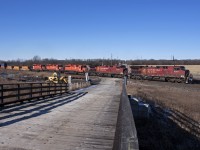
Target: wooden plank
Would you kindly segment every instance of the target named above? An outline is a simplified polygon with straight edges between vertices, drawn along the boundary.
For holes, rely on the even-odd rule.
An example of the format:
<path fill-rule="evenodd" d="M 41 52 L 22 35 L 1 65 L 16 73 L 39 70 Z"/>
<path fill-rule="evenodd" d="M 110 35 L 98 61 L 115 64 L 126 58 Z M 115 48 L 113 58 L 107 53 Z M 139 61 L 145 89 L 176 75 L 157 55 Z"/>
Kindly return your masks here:
<path fill-rule="evenodd" d="M 80 149 L 91 150 L 95 149 L 108 150 L 112 150 L 116 127 L 117 118 L 119 106 L 121 89 L 114 81 L 118 79 L 109 79 L 104 81 L 100 85 L 87 89 L 88 94 L 79 98 L 67 97 L 63 97 L 55 99 L 54 98 L 43 103 L 39 102 L 33 105 L 25 104 L 21 107 L 19 106 L 13 109 L 11 114 L 5 112 L 0 114 L 2 127 L 1 125 L 0 132 L 0 140 L 3 144 L 0 143 L 0 150 L 3 147 L 9 149 L 15 148 L 16 149 L 28 149 L 32 150 L 36 149 L 49 150 L 62 149 L 69 150 Z"/>

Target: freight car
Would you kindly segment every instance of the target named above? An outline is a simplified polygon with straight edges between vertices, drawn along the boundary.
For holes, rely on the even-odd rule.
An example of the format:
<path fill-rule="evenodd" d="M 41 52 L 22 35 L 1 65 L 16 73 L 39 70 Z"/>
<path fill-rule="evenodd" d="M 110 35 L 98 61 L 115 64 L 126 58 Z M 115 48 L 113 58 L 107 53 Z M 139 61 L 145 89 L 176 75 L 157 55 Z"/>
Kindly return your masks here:
<path fill-rule="evenodd" d="M 6 66 L 2 66 L 0 67 L 1 69 L 14 70 L 24 70 L 29 71 L 30 69 L 30 67 L 28 66 L 8 66 L 4 67 Z"/>
<path fill-rule="evenodd" d="M 177 83 L 183 82 L 188 83 L 192 83 L 193 77 L 192 79 L 192 75 L 189 70 L 186 70 L 184 66 L 133 66 L 129 67 L 131 68 L 130 74 L 130 78 L 135 79 L 141 80 L 145 79 L 150 80 L 158 79 L 160 80 L 162 79 L 166 81 L 166 82 L 170 81 L 171 82 L 179 82 Z"/>

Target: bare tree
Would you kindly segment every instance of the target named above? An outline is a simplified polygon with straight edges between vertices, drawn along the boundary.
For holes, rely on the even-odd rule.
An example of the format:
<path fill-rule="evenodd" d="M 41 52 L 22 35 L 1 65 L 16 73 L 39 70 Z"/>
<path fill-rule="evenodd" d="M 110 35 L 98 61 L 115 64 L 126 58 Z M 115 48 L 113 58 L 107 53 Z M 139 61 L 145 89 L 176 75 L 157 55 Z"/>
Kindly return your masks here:
<path fill-rule="evenodd" d="M 37 55 L 35 56 L 34 56 L 32 60 L 34 61 L 32 62 L 40 62 L 41 61 L 41 57 Z"/>

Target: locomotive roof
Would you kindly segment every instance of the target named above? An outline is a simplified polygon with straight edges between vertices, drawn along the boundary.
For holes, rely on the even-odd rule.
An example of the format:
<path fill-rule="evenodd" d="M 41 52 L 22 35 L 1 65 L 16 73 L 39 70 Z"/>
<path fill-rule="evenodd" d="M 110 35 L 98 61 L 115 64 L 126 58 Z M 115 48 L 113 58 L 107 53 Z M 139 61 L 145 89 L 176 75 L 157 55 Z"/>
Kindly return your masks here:
<path fill-rule="evenodd" d="M 133 65 L 129 67 L 134 69 L 143 68 L 167 68 L 165 67 L 170 68 L 185 68 L 185 66 L 181 66 L 167 65 Z"/>

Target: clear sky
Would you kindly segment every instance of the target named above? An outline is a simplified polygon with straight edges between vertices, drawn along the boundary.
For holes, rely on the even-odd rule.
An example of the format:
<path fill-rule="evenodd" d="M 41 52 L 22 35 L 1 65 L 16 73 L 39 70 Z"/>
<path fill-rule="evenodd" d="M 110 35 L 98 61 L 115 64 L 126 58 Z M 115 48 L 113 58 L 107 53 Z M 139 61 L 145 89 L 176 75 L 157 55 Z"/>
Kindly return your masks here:
<path fill-rule="evenodd" d="M 37 55 L 43 58 L 67 59 L 74 58 L 86 59 L 89 58 L 110 58 L 112 53 L 112 58 L 127 59 L 171 59 L 173 54 L 176 59 L 200 59 L 200 0 L 0 0 L 0 60 L 25 59 L 30 59 Z"/>

